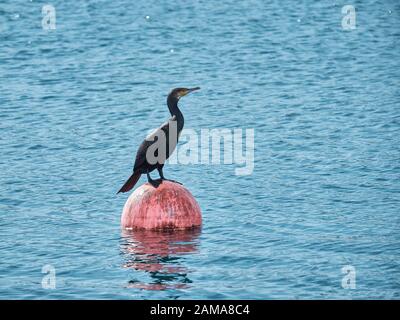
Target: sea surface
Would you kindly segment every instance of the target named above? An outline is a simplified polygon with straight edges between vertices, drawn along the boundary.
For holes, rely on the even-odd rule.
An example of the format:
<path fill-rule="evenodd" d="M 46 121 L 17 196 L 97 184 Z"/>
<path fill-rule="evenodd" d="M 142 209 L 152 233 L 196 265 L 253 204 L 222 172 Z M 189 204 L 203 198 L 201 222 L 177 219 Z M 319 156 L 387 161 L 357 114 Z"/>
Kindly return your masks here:
<path fill-rule="evenodd" d="M 183 1 L 127 0 L 47 1 L 56 11 L 55 30 L 42 18 L 43 1 L 0 0 L 0 299 L 400 299 L 400 3 L 396 1 L 265 1 L 257 0 Z M 199 230 L 172 233 L 124 232 L 120 229 L 120 213 L 129 194 L 115 194 L 131 173 L 136 149 L 149 131 L 169 118 L 165 97 L 172 88 L 200 86 L 201 90 L 181 99 L 180 105 L 185 117 L 185 128 L 199 132 L 203 129 L 254 129 L 254 171 L 249 175 L 234 174 L 241 164 L 168 164 L 163 171 L 167 177 L 180 181 L 191 191 L 202 209 L 203 227 Z M 354 5 L 356 12 L 355 28 L 348 30 L 342 27 L 343 5 Z"/>

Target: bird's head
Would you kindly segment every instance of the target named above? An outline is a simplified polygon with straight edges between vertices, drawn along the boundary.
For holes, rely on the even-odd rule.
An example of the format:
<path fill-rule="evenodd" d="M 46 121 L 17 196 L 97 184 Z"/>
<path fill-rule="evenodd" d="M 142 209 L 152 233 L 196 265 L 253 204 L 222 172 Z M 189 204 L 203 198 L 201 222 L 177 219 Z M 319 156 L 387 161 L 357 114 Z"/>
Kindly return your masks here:
<path fill-rule="evenodd" d="M 200 89 L 200 87 L 197 87 L 193 88 L 176 88 L 171 91 L 168 97 L 171 98 L 178 100 L 182 97 L 190 93 L 191 92 L 195 91 Z"/>

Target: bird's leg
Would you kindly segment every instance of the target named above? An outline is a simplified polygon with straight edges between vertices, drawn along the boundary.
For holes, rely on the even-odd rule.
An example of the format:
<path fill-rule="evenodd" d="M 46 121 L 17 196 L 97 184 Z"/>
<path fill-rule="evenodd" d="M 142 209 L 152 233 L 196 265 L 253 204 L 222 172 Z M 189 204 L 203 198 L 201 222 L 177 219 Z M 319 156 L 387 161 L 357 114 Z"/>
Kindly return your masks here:
<path fill-rule="evenodd" d="M 163 174 L 163 167 L 158 167 L 157 169 L 162 180 L 166 180 L 166 179 Z"/>
<path fill-rule="evenodd" d="M 182 185 L 183 184 L 177 181 L 165 178 L 163 174 L 163 167 L 158 167 L 157 169 L 161 178 L 161 180 L 164 180 L 174 182 Z"/>
<path fill-rule="evenodd" d="M 148 170 L 147 173 L 147 177 L 148 181 L 152 186 L 156 188 L 160 185 L 161 181 L 153 180 L 150 175 Z"/>

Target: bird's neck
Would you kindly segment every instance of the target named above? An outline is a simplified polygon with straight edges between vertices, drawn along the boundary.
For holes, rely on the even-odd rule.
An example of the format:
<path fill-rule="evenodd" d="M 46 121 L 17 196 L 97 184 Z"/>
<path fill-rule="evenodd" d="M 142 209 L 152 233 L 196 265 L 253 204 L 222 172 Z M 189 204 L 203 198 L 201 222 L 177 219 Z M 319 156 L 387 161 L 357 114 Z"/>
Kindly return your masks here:
<path fill-rule="evenodd" d="M 184 118 L 182 113 L 178 107 L 178 99 L 174 97 L 168 97 L 167 102 L 168 107 L 171 114 L 171 115 L 176 117 L 178 131 L 180 131 L 183 129 L 184 123 Z"/>

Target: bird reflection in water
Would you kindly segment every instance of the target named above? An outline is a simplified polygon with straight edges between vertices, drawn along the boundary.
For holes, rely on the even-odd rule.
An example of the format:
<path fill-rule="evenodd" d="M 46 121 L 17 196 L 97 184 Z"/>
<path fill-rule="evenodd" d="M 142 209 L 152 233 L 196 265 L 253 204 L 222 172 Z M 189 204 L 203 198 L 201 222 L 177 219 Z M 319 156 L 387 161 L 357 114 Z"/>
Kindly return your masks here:
<path fill-rule="evenodd" d="M 121 251 L 125 259 L 124 268 L 134 269 L 138 271 L 143 271 L 151 276 L 151 281 L 147 283 L 141 281 L 133 280 L 129 281 L 128 287 L 149 290 L 155 290 L 178 289 L 187 288 L 191 282 L 188 276 L 189 270 L 181 265 L 183 255 L 197 252 L 198 240 L 201 231 L 198 227 L 190 230 L 160 231 L 139 230 L 131 231 L 123 231 L 123 241 L 121 247 Z"/>

